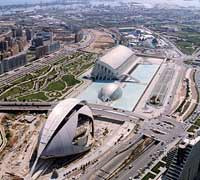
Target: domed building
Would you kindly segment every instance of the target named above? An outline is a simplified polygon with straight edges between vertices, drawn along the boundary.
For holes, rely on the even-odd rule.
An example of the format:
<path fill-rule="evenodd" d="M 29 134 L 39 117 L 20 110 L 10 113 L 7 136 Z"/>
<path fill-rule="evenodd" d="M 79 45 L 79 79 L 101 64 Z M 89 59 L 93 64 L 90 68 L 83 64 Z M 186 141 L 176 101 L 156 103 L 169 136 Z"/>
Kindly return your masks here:
<path fill-rule="evenodd" d="M 50 114 L 41 132 L 38 140 L 37 153 L 37 157 L 43 159 L 69 156 L 77 154 L 82 153 L 89 150 L 93 142 L 94 132 L 94 128 L 93 117 L 91 109 L 87 106 L 86 102 L 81 100 L 77 99 L 70 98 L 62 101 L 57 104 Z"/>
<path fill-rule="evenodd" d="M 119 84 L 115 83 L 111 83 L 100 89 L 98 96 L 99 99 L 104 102 L 113 101 L 117 100 L 118 99 L 122 96 L 122 90 Z"/>

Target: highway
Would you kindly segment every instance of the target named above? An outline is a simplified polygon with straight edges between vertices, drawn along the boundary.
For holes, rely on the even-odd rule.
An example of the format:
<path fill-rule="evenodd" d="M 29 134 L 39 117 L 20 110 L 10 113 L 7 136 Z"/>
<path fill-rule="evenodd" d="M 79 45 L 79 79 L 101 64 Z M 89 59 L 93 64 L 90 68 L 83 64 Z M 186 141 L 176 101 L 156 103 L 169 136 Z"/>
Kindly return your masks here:
<path fill-rule="evenodd" d="M 50 103 L 52 102 L 0 102 L 0 112 L 10 112 L 15 111 L 13 112 L 22 111 L 28 111 L 43 112 L 47 112 L 47 111 L 52 109 L 52 108 L 56 103 L 57 102 Z"/>
<path fill-rule="evenodd" d="M 140 138 L 149 137 L 155 140 L 153 144 L 151 145 L 141 153 L 138 152 L 137 158 L 131 160 L 131 167 L 129 170 L 129 165 L 125 166 L 119 170 L 120 171 L 110 179 L 122 179 L 126 180 L 130 177 L 134 177 L 138 175 L 138 170 L 143 169 L 149 165 L 147 164 L 154 160 L 151 158 L 156 158 L 160 156 L 160 154 L 164 152 L 166 148 L 170 146 L 174 141 L 179 141 L 184 135 L 185 137 L 184 125 L 179 123 L 174 120 L 167 117 L 161 117 L 157 119 L 146 120 L 143 125 L 139 131 L 136 135 L 130 133 L 129 137 L 115 145 L 111 150 L 98 159 L 99 163 L 89 168 L 86 172 L 82 177 L 81 180 L 98 179 L 107 179 L 104 177 L 109 177 L 113 172 L 119 169 L 119 163 L 116 163 L 116 155 L 119 162 L 129 157 L 130 153 L 130 147 L 133 147 L 142 139 Z M 164 132 L 166 133 L 160 135 L 159 130 Z M 158 131 L 152 131 L 153 128 Z M 125 152 L 122 155 L 121 152 Z M 132 150 L 135 148 L 131 149 Z"/>
<path fill-rule="evenodd" d="M 132 146 L 128 148 L 124 151 L 123 152 L 119 152 L 116 156 L 103 167 L 99 170 L 96 173 L 99 179 L 103 178 L 102 177 L 106 179 L 112 179 L 118 177 L 118 173 L 119 173 L 127 169 L 128 166 L 131 166 L 131 163 L 136 160 L 139 156 L 149 149 L 155 146 L 155 141 L 152 139 L 148 137 L 143 137 L 145 138 L 142 138 L 136 143 Z"/>
<path fill-rule="evenodd" d="M 134 162 L 134 163 L 131 164 L 133 165 L 128 167 L 122 171 L 116 176 L 111 179 L 113 179 L 128 180 L 130 176 L 131 177 L 137 177 L 140 172 L 140 169 L 142 169 L 148 165 L 152 160 L 151 156 L 157 152 L 163 147 L 159 144 L 160 145 L 155 146 L 157 145 L 150 146 L 142 155 L 143 156 L 139 156 Z"/>
<path fill-rule="evenodd" d="M 135 118 L 144 119 L 142 120 L 146 119 L 146 116 L 144 116 L 138 113 L 134 112 L 121 109 L 117 108 L 115 108 L 108 106 L 97 104 L 89 104 L 89 105 L 91 108 L 92 109 L 96 112 L 97 115 L 99 110 L 103 111 L 102 110 L 109 113 L 110 111 L 112 114 L 113 110 L 116 114 L 118 111 L 119 115 L 122 114 L 126 114 L 130 119 Z M 102 114 L 99 111 L 100 115 Z"/>
<path fill-rule="evenodd" d="M 96 177 L 96 172 L 102 168 L 108 163 L 112 161 L 117 155 L 121 154 L 120 151 L 123 152 L 126 147 L 130 147 L 134 145 L 136 143 L 142 139 L 141 135 L 137 135 L 133 137 L 126 138 L 123 143 L 116 144 L 110 151 L 106 153 L 98 159 L 99 161 L 99 163 L 95 165 L 86 171 L 86 172 L 81 178 L 81 180 L 86 180 L 95 179 Z"/>
<path fill-rule="evenodd" d="M 118 121 L 122 123 L 125 121 L 136 123 L 138 122 L 138 119 L 141 119 L 146 117 L 142 117 L 138 114 L 133 112 L 123 110 L 101 105 L 93 104 L 88 104 L 90 107 L 93 113 L 93 115 L 98 117 L 116 120 L 116 122 Z M 0 102 L 0 112 L 12 112 L 23 111 L 42 112 L 46 112 L 51 110 L 58 102 Z"/>

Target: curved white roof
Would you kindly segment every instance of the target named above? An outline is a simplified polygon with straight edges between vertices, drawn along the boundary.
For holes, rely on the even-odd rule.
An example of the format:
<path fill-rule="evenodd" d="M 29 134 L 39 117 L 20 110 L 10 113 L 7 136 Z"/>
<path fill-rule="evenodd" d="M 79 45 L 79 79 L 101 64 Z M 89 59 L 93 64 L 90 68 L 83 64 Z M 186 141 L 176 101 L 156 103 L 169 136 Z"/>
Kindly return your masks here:
<path fill-rule="evenodd" d="M 52 111 L 49 116 L 43 128 L 40 133 L 38 141 L 37 152 L 37 157 L 31 169 L 31 174 L 33 174 L 36 168 L 38 162 L 40 158 L 50 158 L 63 157 L 76 154 L 82 153 L 89 150 L 91 146 L 90 141 L 88 141 L 88 134 L 91 130 L 89 126 L 87 130 L 87 135 L 83 136 L 84 137 L 79 137 L 79 141 L 74 144 L 73 139 L 75 138 L 77 130 L 78 126 L 79 117 L 82 115 L 89 117 L 89 119 L 84 119 L 92 123 L 92 136 L 94 136 L 94 121 L 91 109 L 87 106 L 86 102 L 79 99 L 69 98 L 58 103 Z"/>
<path fill-rule="evenodd" d="M 99 61 L 101 61 L 110 66 L 114 69 L 116 69 L 122 65 L 127 59 L 133 55 L 133 51 L 127 47 L 125 46 L 119 45 L 117 46 L 109 51 L 109 52 L 100 58 L 99 57 Z"/>
<path fill-rule="evenodd" d="M 45 148 L 55 131 L 66 116 L 76 105 L 82 102 L 80 99 L 69 98 L 58 103 L 54 108 L 50 114 L 48 118 L 44 127 L 43 128 L 42 133 L 40 139 L 40 143 L 38 151 L 38 154 L 41 154 Z M 76 129 L 76 127 L 75 129 L 77 122 L 75 121 L 70 121 L 68 127 L 71 128 L 72 131 Z M 73 136 L 72 134 L 76 132 L 71 132 L 71 133 L 70 137 Z M 85 112 L 86 115 L 88 113 L 90 116 L 90 114 L 91 113 Z M 71 138 L 69 138 L 69 142 L 70 140 Z"/>

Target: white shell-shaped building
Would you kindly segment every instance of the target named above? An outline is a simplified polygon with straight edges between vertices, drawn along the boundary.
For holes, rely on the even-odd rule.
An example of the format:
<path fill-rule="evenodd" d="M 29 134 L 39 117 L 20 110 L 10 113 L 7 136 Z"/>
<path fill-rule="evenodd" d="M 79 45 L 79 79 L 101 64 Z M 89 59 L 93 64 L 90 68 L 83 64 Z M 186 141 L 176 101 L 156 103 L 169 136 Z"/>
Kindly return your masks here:
<path fill-rule="evenodd" d="M 119 79 L 119 78 L 132 64 L 134 60 L 134 58 L 132 58 L 133 54 L 134 54 L 132 50 L 125 46 L 119 45 L 110 50 L 110 51 L 103 56 L 99 58 L 96 62 L 91 74 L 91 78 L 95 80 L 115 80 Z"/>
<path fill-rule="evenodd" d="M 100 89 L 98 96 L 98 98 L 104 102 L 113 101 L 117 100 L 118 99 L 122 96 L 122 90 L 120 86 L 120 84 L 115 83 L 111 83 Z"/>
<path fill-rule="evenodd" d="M 89 150 L 92 144 L 93 140 L 94 132 L 94 128 L 93 117 L 91 109 L 87 106 L 86 102 L 76 99 L 70 98 L 72 99 L 67 99 L 62 101 L 57 104 L 50 114 L 40 134 L 38 142 L 37 153 L 37 157 L 43 159 L 48 158 L 63 157 L 81 153 Z"/>

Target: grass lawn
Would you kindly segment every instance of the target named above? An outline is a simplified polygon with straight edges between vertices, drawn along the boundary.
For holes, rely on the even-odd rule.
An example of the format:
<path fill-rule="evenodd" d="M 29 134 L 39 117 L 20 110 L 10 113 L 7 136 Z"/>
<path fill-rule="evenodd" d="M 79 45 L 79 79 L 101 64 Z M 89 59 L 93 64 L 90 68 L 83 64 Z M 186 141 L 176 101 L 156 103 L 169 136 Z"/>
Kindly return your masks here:
<path fill-rule="evenodd" d="M 156 176 L 155 175 L 151 173 L 147 173 L 142 179 L 143 180 L 147 180 L 154 179 Z"/>
<path fill-rule="evenodd" d="M 165 167 L 165 164 L 162 162 L 158 162 L 152 169 L 151 171 L 157 174 L 160 173 L 159 167 L 160 168 L 161 167 Z"/>
<path fill-rule="evenodd" d="M 21 83 L 28 80 L 32 79 L 34 77 L 30 74 L 27 75 L 21 78 L 16 80 L 17 81 L 12 82 L 12 84 L 15 84 L 13 85 Z"/>
<path fill-rule="evenodd" d="M 48 76 L 52 76 L 56 74 L 57 73 L 55 69 L 52 70 L 52 71 L 48 73 Z"/>
<path fill-rule="evenodd" d="M 200 126 L 200 118 L 198 118 L 195 122 L 194 124 Z"/>
<path fill-rule="evenodd" d="M 43 78 L 39 80 L 39 88 L 40 88 L 44 85 L 45 81 L 45 79 Z"/>
<path fill-rule="evenodd" d="M 20 87 L 14 87 L 12 88 L 6 92 L 1 95 L 0 98 L 1 99 L 7 98 L 7 97 L 15 95 L 21 93 L 19 92 L 23 92 L 22 91 Z"/>
<path fill-rule="evenodd" d="M 192 44 L 188 42 L 182 41 L 178 41 L 180 42 L 177 42 L 178 47 L 186 54 L 190 55 L 196 50 L 192 48 Z"/>
<path fill-rule="evenodd" d="M 81 67 L 81 71 L 83 71 L 87 69 L 94 64 L 92 63 L 88 63 L 90 64 L 86 64 Z"/>
<path fill-rule="evenodd" d="M 167 160 L 167 156 L 165 156 L 162 158 L 163 159 L 161 160 L 166 162 Z"/>
<path fill-rule="evenodd" d="M 194 132 L 197 128 L 198 130 L 198 127 L 194 125 L 190 126 L 190 128 L 186 131 L 189 132 Z"/>
<path fill-rule="evenodd" d="M 175 36 L 177 36 L 185 40 L 181 41 L 178 41 L 177 44 L 184 53 L 191 55 L 194 51 L 196 49 L 191 48 L 193 47 L 191 46 L 198 47 L 200 46 L 200 33 L 194 32 L 185 32 L 187 31 L 183 32 L 183 31 L 175 34 Z"/>
<path fill-rule="evenodd" d="M 35 72 L 36 77 L 46 74 L 50 69 L 50 67 L 48 66 Z"/>
<path fill-rule="evenodd" d="M 60 58 L 59 61 L 56 62 L 52 65 L 57 65 L 63 63 L 66 59 L 67 61 L 68 57 L 62 57 L 64 58 Z"/>
<path fill-rule="evenodd" d="M 19 97 L 18 100 L 21 101 L 27 101 L 38 100 L 47 101 L 48 99 L 47 95 L 46 97 L 44 93 L 45 92 L 37 92 L 39 93 L 35 93 L 24 96 Z"/>
<path fill-rule="evenodd" d="M 189 43 L 193 43 L 195 45 L 200 46 L 200 34 L 196 32 L 181 32 L 177 35 L 180 37 L 186 39 L 187 42 Z"/>
<path fill-rule="evenodd" d="M 33 88 L 34 82 L 32 81 L 28 81 L 30 82 L 26 82 L 19 85 L 20 86 L 24 89 L 25 89 L 29 90 Z"/>
<path fill-rule="evenodd" d="M 74 77 L 73 75 L 65 75 L 61 78 L 67 83 L 68 86 L 73 86 L 81 82 L 75 78 Z"/>
<path fill-rule="evenodd" d="M 49 91 L 60 91 L 64 89 L 65 87 L 65 83 L 61 80 L 57 80 L 59 81 L 53 82 L 48 85 L 46 90 Z"/>
<path fill-rule="evenodd" d="M 66 67 L 70 70 L 69 71 L 73 72 L 77 70 L 78 64 L 79 63 L 73 63 L 68 66 Z"/>
<path fill-rule="evenodd" d="M 7 85 L 2 88 L 2 93 L 0 93 L 0 100 L 10 100 L 12 101 L 17 100 L 21 101 L 44 100 L 44 101 L 49 100 L 60 97 L 64 93 L 70 90 L 74 85 L 78 85 L 83 82 L 77 79 L 76 80 L 76 75 L 80 74 L 84 70 L 92 66 L 94 62 L 90 62 L 94 55 L 89 53 L 79 53 L 79 52 L 68 56 L 59 58 L 55 64 L 60 64 L 57 68 L 53 64 L 42 67 L 33 72 L 23 76 L 23 77 L 17 79 L 10 84 L 12 85 Z M 36 83 L 36 88 L 34 88 L 34 83 Z M 32 57 L 32 54 L 29 54 L 30 58 Z M 42 76 L 47 73 L 49 75 Z M 48 82 L 47 87 L 45 82 Z M 72 58 L 74 60 L 71 62 Z M 27 64 L 28 66 L 32 64 Z M 51 80 L 54 78 L 54 81 Z"/>

